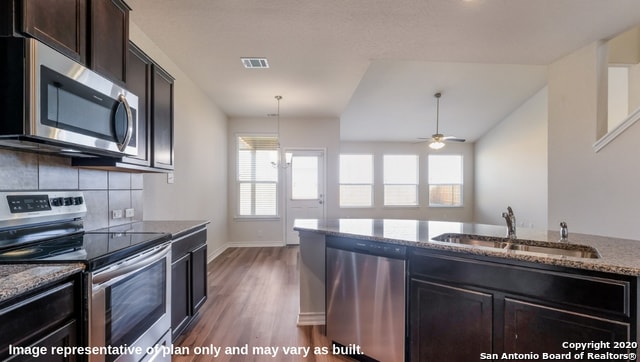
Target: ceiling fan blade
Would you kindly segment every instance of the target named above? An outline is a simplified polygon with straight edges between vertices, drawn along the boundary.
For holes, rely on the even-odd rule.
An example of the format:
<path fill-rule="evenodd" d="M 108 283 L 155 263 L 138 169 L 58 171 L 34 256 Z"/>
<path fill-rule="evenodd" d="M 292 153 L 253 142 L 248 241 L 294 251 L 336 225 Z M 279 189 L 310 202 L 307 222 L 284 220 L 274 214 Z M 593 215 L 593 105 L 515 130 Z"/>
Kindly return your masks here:
<path fill-rule="evenodd" d="M 464 142 L 467 140 L 459 138 L 452 136 L 446 136 L 448 137 L 444 137 L 443 140 L 449 142 Z"/>

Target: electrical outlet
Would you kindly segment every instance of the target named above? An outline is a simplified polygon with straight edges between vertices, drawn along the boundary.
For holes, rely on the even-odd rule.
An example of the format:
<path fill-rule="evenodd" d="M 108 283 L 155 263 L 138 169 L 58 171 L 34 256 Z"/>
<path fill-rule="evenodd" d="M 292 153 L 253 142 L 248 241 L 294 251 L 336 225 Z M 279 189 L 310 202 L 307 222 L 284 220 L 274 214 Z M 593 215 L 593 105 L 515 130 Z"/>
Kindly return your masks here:
<path fill-rule="evenodd" d="M 174 174 L 173 172 L 169 172 L 168 174 L 167 172 L 167 183 L 169 184 L 173 184 L 175 182 L 174 178 Z"/>
<path fill-rule="evenodd" d="M 114 219 L 118 219 L 123 217 L 123 210 L 119 209 L 121 210 L 112 210 L 112 218 Z"/>
<path fill-rule="evenodd" d="M 129 209 L 125 209 L 125 216 L 126 218 L 130 218 L 134 217 L 134 209 L 132 208 L 127 208 Z"/>

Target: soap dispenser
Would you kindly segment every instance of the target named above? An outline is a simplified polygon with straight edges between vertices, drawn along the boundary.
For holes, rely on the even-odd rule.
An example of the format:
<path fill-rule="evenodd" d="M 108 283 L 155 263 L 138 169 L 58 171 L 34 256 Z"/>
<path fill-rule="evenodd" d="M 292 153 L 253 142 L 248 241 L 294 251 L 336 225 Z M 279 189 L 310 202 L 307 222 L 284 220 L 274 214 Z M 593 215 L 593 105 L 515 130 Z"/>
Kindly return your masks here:
<path fill-rule="evenodd" d="M 559 241 L 562 242 L 567 242 L 568 240 L 568 231 L 567 224 L 565 221 L 561 221 L 563 222 L 560 222 L 560 237 Z"/>

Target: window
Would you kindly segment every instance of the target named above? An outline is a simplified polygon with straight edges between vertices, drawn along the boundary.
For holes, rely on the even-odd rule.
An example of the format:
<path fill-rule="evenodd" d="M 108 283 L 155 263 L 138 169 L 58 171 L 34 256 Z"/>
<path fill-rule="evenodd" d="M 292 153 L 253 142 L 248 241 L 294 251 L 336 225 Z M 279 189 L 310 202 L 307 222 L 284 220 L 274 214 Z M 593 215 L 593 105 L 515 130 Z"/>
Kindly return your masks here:
<path fill-rule="evenodd" d="M 340 194 L 339 199 L 340 207 L 369 207 L 373 205 L 372 199 L 373 183 L 373 155 L 340 155 L 339 168 L 339 173 L 340 185 L 339 190 Z"/>
<path fill-rule="evenodd" d="M 384 175 L 384 206 L 418 206 L 418 155 L 384 155 L 383 159 Z"/>
<path fill-rule="evenodd" d="M 237 136 L 238 151 L 237 170 L 238 195 L 238 216 L 277 216 L 277 198 L 278 170 L 271 161 L 278 159 L 278 138 L 273 136 Z"/>
<path fill-rule="evenodd" d="M 463 159 L 461 155 L 429 155 L 428 160 L 429 206 L 436 207 L 455 207 L 462 206 L 463 167 Z"/>

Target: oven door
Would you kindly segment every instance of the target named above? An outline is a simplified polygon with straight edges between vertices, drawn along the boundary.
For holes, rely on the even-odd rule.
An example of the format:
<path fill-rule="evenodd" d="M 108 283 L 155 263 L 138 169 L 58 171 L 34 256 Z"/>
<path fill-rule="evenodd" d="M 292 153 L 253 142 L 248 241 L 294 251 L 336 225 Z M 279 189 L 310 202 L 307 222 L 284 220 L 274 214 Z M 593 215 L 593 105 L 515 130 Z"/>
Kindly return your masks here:
<path fill-rule="evenodd" d="M 171 289 L 170 278 L 170 259 L 171 243 L 165 243 L 161 245 L 91 274 L 92 293 L 89 303 L 89 347 L 104 347 L 109 346 L 117 348 L 128 347 L 124 354 L 89 354 L 89 361 L 139 361 L 143 360 L 170 361 L 172 357 L 159 352 L 170 336 L 170 293 Z M 137 346 L 140 353 L 136 352 Z"/>

